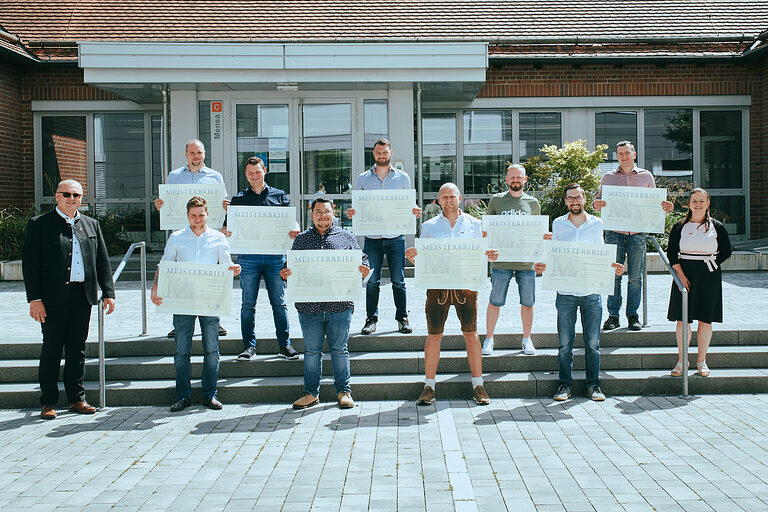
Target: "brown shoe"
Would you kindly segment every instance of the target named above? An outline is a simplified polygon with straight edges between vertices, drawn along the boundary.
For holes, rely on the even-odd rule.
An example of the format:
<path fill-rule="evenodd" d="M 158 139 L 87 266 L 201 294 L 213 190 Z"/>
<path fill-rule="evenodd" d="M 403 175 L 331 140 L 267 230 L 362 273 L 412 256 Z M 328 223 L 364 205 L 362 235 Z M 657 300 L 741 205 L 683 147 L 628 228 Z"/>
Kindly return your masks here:
<path fill-rule="evenodd" d="M 55 419 L 57 415 L 54 406 L 50 406 L 46 405 L 47 406 L 42 406 L 41 413 L 41 418 L 46 420 Z"/>
<path fill-rule="evenodd" d="M 96 408 L 92 406 L 85 401 L 73 403 L 69 405 L 69 411 L 76 412 L 80 414 L 93 414 L 96 412 Z"/>
<path fill-rule="evenodd" d="M 429 386 L 425 386 L 423 391 L 419 397 L 417 401 L 419 405 L 430 405 L 434 402 L 436 395 L 435 390 Z"/>
<path fill-rule="evenodd" d="M 475 387 L 473 391 L 473 397 L 475 402 L 479 405 L 486 405 L 490 404 L 490 399 L 487 393 L 482 385 L 478 385 L 480 386 Z"/>
<path fill-rule="evenodd" d="M 353 408 L 355 404 L 353 400 L 349 391 L 343 391 L 337 395 L 338 400 L 340 408 L 344 409 Z"/>
<path fill-rule="evenodd" d="M 319 403 L 319 398 L 308 393 L 304 393 L 302 396 L 293 403 L 293 409 L 304 409 L 311 406 L 315 405 Z"/>

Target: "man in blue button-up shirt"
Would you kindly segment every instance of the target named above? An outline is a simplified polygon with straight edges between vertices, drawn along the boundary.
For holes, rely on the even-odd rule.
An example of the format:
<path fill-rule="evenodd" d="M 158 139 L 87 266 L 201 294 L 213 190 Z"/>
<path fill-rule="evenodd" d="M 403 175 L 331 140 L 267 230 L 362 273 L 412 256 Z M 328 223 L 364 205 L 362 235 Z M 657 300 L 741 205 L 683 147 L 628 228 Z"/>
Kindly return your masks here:
<path fill-rule="evenodd" d="M 300 356 L 290 343 L 289 329 L 285 294 L 285 284 L 279 274 L 285 263 L 285 255 L 263 254 L 243 254 L 238 256 L 238 262 L 241 266 L 240 284 L 242 292 L 242 302 L 240 315 L 243 350 L 238 356 L 238 360 L 247 361 L 256 354 L 255 319 L 255 312 L 261 278 L 263 276 L 272 309 L 278 347 L 278 355 L 287 359 L 296 359 Z M 279 206 L 290 207 L 290 199 L 284 191 L 267 185 L 265 181 L 266 167 L 261 158 L 253 156 L 246 160 L 244 171 L 250 186 L 233 196 L 230 204 L 234 206 Z M 288 234 L 294 238 L 298 233 L 298 229 Z M 232 233 L 224 228 L 224 232 L 228 237 Z"/>
<path fill-rule="evenodd" d="M 387 259 L 396 310 L 395 315 L 400 333 L 412 333 L 408 320 L 404 271 L 405 263 L 405 240 L 404 235 L 389 237 L 374 235 L 365 236 L 363 251 L 367 256 L 372 268 L 372 273 L 366 287 L 366 310 L 367 318 L 361 334 L 370 334 L 375 333 L 378 316 L 378 305 L 380 289 L 380 283 L 384 254 Z M 408 174 L 391 166 L 392 151 L 390 142 L 383 138 L 376 141 L 373 148 L 373 155 L 376 163 L 367 171 L 358 176 L 355 186 L 355 190 L 400 190 L 413 188 Z M 412 213 L 419 218 L 422 212 L 421 208 L 415 207 Z M 356 211 L 350 208 L 346 211 L 348 218 L 352 218 Z"/>

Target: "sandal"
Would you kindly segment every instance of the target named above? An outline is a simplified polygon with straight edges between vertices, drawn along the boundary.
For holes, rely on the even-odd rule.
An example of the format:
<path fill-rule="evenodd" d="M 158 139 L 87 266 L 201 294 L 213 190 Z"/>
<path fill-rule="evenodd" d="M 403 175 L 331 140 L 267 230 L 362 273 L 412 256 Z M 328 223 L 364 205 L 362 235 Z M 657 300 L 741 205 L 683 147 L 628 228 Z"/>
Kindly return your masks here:
<path fill-rule="evenodd" d="M 682 376 L 683 372 L 682 363 L 681 361 L 678 361 L 675 367 L 671 370 L 670 375 L 674 377 L 678 377 Z M 686 366 L 686 371 L 689 365 L 687 363 Z"/>
<path fill-rule="evenodd" d="M 707 365 L 706 362 L 699 362 L 701 363 L 697 363 L 698 373 L 701 377 L 706 377 L 710 375 L 710 370 Z"/>

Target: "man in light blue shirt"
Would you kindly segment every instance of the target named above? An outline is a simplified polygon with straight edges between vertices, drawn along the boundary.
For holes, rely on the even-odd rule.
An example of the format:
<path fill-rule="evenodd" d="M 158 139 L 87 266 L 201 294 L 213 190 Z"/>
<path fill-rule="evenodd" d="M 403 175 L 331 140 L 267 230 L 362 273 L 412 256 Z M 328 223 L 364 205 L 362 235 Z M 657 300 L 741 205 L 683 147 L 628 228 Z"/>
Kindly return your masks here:
<path fill-rule="evenodd" d="M 600 388 L 599 374 L 600 368 L 599 335 L 602 312 L 601 295 L 565 292 L 558 291 L 556 298 L 557 324 L 559 343 L 559 388 L 553 399 L 557 401 L 566 401 L 572 396 L 573 382 L 572 375 L 574 338 L 577 310 L 581 308 L 581 318 L 585 351 L 586 383 L 587 397 L 596 401 L 604 401 L 605 397 Z M 565 187 L 565 202 L 568 207 L 568 213 L 554 220 L 551 235 L 545 235 L 545 238 L 563 241 L 603 244 L 603 221 L 599 218 L 585 212 L 584 207 L 586 199 L 584 191 L 580 185 L 574 183 Z M 617 275 L 624 272 L 624 265 L 617 263 L 612 263 Z M 536 263 L 534 268 L 537 273 L 545 271 L 547 266 L 543 263 Z"/>
<path fill-rule="evenodd" d="M 189 184 L 212 183 L 224 183 L 222 175 L 217 171 L 207 167 L 204 162 L 206 153 L 204 145 L 199 139 L 190 139 L 185 146 L 185 153 L 187 164 L 169 173 L 166 180 L 166 184 Z M 162 199 L 158 198 L 153 201 L 157 209 L 160 210 L 165 202 Z M 227 331 L 219 324 L 218 329 L 219 336 L 227 336 Z M 172 339 L 175 334 L 175 330 L 171 330 L 167 336 Z M 223 202 L 223 208 L 227 208 L 229 202 L 226 198 Z"/>

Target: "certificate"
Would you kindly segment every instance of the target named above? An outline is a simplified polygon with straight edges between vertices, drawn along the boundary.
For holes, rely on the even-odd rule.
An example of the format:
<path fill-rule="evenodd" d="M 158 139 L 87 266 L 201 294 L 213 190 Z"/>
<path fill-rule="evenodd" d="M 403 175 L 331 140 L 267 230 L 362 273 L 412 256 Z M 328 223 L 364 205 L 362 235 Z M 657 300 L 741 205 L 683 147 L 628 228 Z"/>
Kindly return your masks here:
<path fill-rule="evenodd" d="M 356 235 L 372 235 L 393 236 L 416 233 L 416 218 L 412 211 L 416 204 L 414 189 L 403 189 L 399 190 L 352 190 L 352 208 L 356 211 L 352 219 L 352 232 Z"/>
<path fill-rule="evenodd" d="M 486 252 L 488 248 L 487 238 L 422 238 L 414 240 L 417 254 L 415 261 L 415 286 L 424 289 L 448 289 L 479 290 L 484 288 L 488 281 Z"/>
<path fill-rule="evenodd" d="M 355 301 L 362 299 L 362 276 L 359 270 L 363 254 L 361 250 L 289 250 L 287 254 L 287 266 L 291 271 L 291 275 L 287 278 L 286 300 L 290 302 L 322 302 Z"/>
<path fill-rule="evenodd" d="M 159 271 L 157 295 L 164 300 L 157 308 L 158 312 L 189 315 L 216 316 L 228 316 L 231 310 L 233 281 L 234 273 L 224 265 L 167 261 L 160 261 L 159 266 Z"/>
<path fill-rule="evenodd" d="M 159 198 L 165 202 L 160 210 L 160 227 L 164 230 L 177 230 L 189 226 L 186 209 L 187 202 L 194 196 L 199 196 L 206 200 L 208 209 L 208 217 L 207 224 L 211 227 L 217 229 L 222 227 L 225 214 L 222 204 L 226 196 L 226 191 L 224 183 L 203 183 L 199 184 L 159 184 Z"/>
<path fill-rule="evenodd" d="M 665 200 L 668 192 L 665 188 L 610 186 L 602 186 L 601 198 L 606 201 L 606 206 L 601 211 L 601 215 L 604 225 L 604 229 L 616 231 L 622 231 L 648 233 L 664 233 L 665 214 L 660 203 Z"/>
<path fill-rule="evenodd" d="M 549 217 L 545 215 L 484 215 L 482 218 L 483 230 L 487 232 L 488 248 L 497 250 L 499 254 L 498 261 L 503 262 L 538 262 L 543 261 L 543 235 L 548 232 L 549 224 Z"/>
<path fill-rule="evenodd" d="M 613 294 L 614 289 L 615 269 L 610 265 L 616 261 L 617 246 L 612 244 L 594 244 L 590 243 L 557 241 L 551 240 L 544 243 L 546 269 L 542 275 L 542 288 L 548 290 L 554 290 L 567 293 L 584 294 L 600 293 L 608 295 Z"/>
<path fill-rule="evenodd" d="M 227 216 L 227 229 L 233 233 L 229 239 L 230 251 L 234 254 L 266 254 L 281 255 L 286 253 L 291 247 L 293 242 L 288 235 L 289 231 L 296 229 L 296 207 L 240 206 L 229 205 Z"/>

